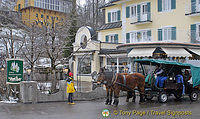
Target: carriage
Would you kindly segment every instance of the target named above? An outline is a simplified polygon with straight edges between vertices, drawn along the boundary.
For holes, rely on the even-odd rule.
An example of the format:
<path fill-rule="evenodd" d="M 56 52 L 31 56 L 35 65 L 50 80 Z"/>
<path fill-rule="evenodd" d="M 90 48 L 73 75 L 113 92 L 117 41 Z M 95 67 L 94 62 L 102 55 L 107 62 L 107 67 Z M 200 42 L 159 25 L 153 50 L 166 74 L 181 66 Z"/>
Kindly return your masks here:
<path fill-rule="evenodd" d="M 151 100 L 154 97 L 158 97 L 158 101 L 162 103 L 168 102 L 167 101 L 169 96 L 174 95 L 177 99 L 181 99 L 185 93 L 185 95 L 187 95 L 189 96 L 191 101 L 195 101 L 198 100 L 199 91 L 200 79 L 200 67 L 197 67 L 190 64 L 184 63 L 180 63 L 172 61 L 159 60 L 151 59 L 135 59 L 134 62 L 137 62 L 139 65 L 141 70 L 140 70 L 146 78 L 145 79 L 145 97 L 147 100 Z M 156 80 L 157 80 L 155 76 L 155 67 L 161 64 L 165 71 L 166 79 L 163 83 L 163 87 L 159 87 L 159 85 L 155 85 Z M 175 75 L 178 70 L 181 70 L 181 72 L 185 72 L 186 73 L 182 73 L 183 77 L 183 82 L 181 83 L 177 83 L 176 79 L 177 80 Z M 183 92 L 184 89 L 184 93 Z"/>

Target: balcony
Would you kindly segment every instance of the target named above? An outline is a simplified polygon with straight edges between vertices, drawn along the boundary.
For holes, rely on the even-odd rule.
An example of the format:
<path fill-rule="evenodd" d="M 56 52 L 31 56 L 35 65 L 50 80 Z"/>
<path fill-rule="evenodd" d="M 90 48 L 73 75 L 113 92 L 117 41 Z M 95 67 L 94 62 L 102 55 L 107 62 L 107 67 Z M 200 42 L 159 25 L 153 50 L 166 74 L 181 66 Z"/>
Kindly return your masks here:
<path fill-rule="evenodd" d="M 197 2 L 200 0 L 195 0 L 197 1 L 192 2 L 189 4 L 187 4 L 185 12 L 186 17 L 187 16 L 200 16 L 200 2 Z"/>
<path fill-rule="evenodd" d="M 138 14 L 134 17 L 132 17 L 133 21 L 132 19 L 133 22 L 131 24 L 139 25 L 140 24 L 147 24 L 152 22 L 151 16 L 152 16 L 150 12 L 145 12 L 147 13 L 142 13 Z"/>

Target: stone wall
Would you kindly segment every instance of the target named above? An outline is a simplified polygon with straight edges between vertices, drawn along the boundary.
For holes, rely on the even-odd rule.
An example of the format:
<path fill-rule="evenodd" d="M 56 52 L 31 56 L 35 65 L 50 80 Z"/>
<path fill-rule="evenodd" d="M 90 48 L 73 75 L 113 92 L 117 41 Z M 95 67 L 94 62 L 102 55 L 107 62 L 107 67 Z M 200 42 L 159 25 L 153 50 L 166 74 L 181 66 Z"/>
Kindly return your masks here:
<path fill-rule="evenodd" d="M 63 101 L 67 101 L 66 86 L 66 81 L 64 80 L 62 80 L 58 83 L 60 83 L 60 87 L 59 92 L 58 92 L 54 94 L 47 94 L 43 93 L 37 89 L 37 82 L 35 81 L 24 81 L 20 83 L 20 101 L 23 103 L 30 103 L 47 102 L 52 102 Z M 75 92 L 74 95 L 74 100 L 79 101 L 86 101 L 98 99 L 107 97 L 106 96 L 106 90 L 103 89 L 103 87 L 99 87 L 94 90 L 89 92 Z M 120 96 L 126 95 L 126 93 L 121 93 Z"/>

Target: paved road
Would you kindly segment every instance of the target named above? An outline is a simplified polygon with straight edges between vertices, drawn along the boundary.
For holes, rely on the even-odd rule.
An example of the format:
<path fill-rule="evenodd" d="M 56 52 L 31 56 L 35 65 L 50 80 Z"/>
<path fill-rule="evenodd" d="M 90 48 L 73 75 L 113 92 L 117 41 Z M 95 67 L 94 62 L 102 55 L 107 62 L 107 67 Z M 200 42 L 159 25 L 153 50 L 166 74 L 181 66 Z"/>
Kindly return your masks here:
<path fill-rule="evenodd" d="M 104 119 L 112 119 L 116 118 L 121 119 L 148 119 L 152 118 L 157 119 L 199 119 L 200 117 L 200 101 L 193 103 L 190 102 L 188 98 L 185 98 L 181 101 L 175 101 L 173 98 L 169 99 L 168 103 L 164 104 L 161 104 L 157 102 L 156 97 L 153 101 L 143 104 L 138 104 L 138 99 L 135 104 L 131 102 L 127 103 L 125 101 L 125 97 L 121 97 L 120 102 L 118 107 L 109 106 L 105 106 L 104 104 L 104 100 L 90 101 L 76 102 L 76 105 L 68 105 L 67 103 L 63 102 L 46 103 L 32 104 L 20 104 L 22 103 L 14 104 L 8 104 L 0 103 L 0 119 L 100 119 L 104 118 L 101 113 L 103 109 L 107 109 L 110 111 L 110 115 Z M 167 114 L 177 114 L 174 116 L 170 115 L 170 116 Z M 180 115 L 183 114 L 182 116 L 177 116 Z M 173 112 L 177 111 L 177 113 Z"/>

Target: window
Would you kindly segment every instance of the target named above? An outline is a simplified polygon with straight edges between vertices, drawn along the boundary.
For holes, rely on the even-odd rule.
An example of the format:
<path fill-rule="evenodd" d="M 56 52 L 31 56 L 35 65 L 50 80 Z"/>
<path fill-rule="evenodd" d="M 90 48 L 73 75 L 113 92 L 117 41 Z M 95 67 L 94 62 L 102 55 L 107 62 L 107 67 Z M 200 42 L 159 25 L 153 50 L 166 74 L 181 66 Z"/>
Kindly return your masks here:
<path fill-rule="evenodd" d="M 38 19 L 38 14 L 36 12 L 36 16 Z"/>
<path fill-rule="evenodd" d="M 136 17 L 137 15 L 137 7 L 138 6 L 134 5 L 132 6 L 131 7 L 131 17 Z"/>
<path fill-rule="evenodd" d="M 111 35 L 107 35 L 106 38 L 106 42 L 111 43 L 118 43 L 118 34 L 113 34 Z"/>
<path fill-rule="evenodd" d="M 158 29 L 158 39 L 159 41 L 163 41 L 176 40 L 176 27 L 164 27 L 166 28 Z"/>
<path fill-rule="evenodd" d="M 78 58 L 78 73 L 81 74 L 90 74 L 91 72 L 91 58 L 89 57 L 87 57 L 83 59 L 82 58 Z"/>
<path fill-rule="evenodd" d="M 43 14 L 41 14 L 41 18 L 43 18 Z"/>
<path fill-rule="evenodd" d="M 117 71 L 117 58 L 107 58 L 107 65 L 106 65 L 108 70 L 111 71 Z"/>
<path fill-rule="evenodd" d="M 145 30 L 141 31 L 135 31 L 130 33 L 130 43 L 144 42 L 148 42 L 151 41 L 151 30 Z"/>
<path fill-rule="evenodd" d="M 112 12 L 111 21 L 112 22 L 116 22 L 117 20 L 117 12 Z"/>
<path fill-rule="evenodd" d="M 173 9 L 176 9 L 176 1 L 178 0 L 158 0 L 158 12 L 165 11 L 169 11 Z"/>
<path fill-rule="evenodd" d="M 171 28 L 164 28 L 163 31 L 163 38 L 166 42 L 166 40 L 171 40 Z"/>
<path fill-rule="evenodd" d="M 200 24 L 197 24 L 197 40 L 200 41 Z"/>
<path fill-rule="evenodd" d="M 120 18 L 121 14 L 120 10 L 119 10 L 117 11 L 108 12 L 108 22 L 115 22 L 120 21 L 121 17 Z"/>
<path fill-rule="evenodd" d="M 46 18 L 49 19 L 49 16 L 47 14 Z"/>
<path fill-rule="evenodd" d="M 163 0 L 163 4 L 162 5 L 163 11 L 167 11 L 171 10 L 171 0 Z"/>
<path fill-rule="evenodd" d="M 24 5 L 24 7 L 28 7 L 28 2 L 30 1 L 26 0 L 25 0 Z"/>
<path fill-rule="evenodd" d="M 107 58 L 107 65 L 106 66 L 109 71 L 114 71 L 118 73 L 123 73 L 128 72 L 125 70 L 129 68 L 128 65 L 128 58 Z"/>
<path fill-rule="evenodd" d="M 147 14 L 148 12 L 148 7 L 146 3 L 144 4 L 142 4 L 142 14 Z"/>
<path fill-rule="evenodd" d="M 37 7 L 45 9 L 49 9 L 57 11 L 66 12 L 67 12 L 67 10 L 69 2 L 65 1 L 53 0 L 34 0 L 34 6 Z M 27 1 L 29 0 L 25 0 Z"/>

